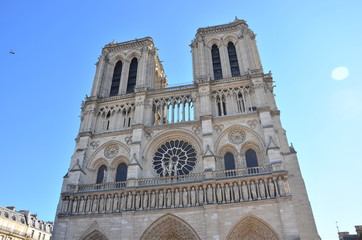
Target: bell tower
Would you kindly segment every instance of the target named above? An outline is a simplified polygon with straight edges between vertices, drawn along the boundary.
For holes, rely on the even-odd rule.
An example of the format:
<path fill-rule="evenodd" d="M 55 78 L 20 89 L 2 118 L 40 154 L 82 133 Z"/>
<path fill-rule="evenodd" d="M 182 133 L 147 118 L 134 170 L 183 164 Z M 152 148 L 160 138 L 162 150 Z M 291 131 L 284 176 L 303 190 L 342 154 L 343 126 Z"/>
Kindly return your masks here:
<path fill-rule="evenodd" d="M 280 113 L 274 98 L 272 73 L 264 73 L 256 45 L 255 35 L 245 22 L 236 18 L 232 23 L 198 29 L 194 39 L 191 44 L 193 65 L 193 84 L 168 88 L 163 68 L 152 39 L 148 37 L 120 43 L 113 42 L 105 46 L 99 59 L 91 93 L 82 104 L 81 123 L 69 169 L 64 178 L 53 234 L 54 240 L 129 239 L 156 240 L 177 239 L 280 240 L 320 240 L 294 148 L 290 146 L 280 120 Z"/>

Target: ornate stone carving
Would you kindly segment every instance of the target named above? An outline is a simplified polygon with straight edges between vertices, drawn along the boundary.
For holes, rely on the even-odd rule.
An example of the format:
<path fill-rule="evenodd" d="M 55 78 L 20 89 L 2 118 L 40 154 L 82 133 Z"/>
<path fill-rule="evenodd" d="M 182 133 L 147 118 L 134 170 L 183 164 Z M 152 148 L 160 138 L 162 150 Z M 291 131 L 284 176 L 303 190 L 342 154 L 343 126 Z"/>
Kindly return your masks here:
<path fill-rule="evenodd" d="M 218 125 L 215 125 L 214 127 L 214 131 L 215 129 L 216 133 L 221 133 L 223 131 L 224 127 L 224 125 L 222 124 Z"/>
<path fill-rule="evenodd" d="M 90 143 L 90 146 L 94 149 L 98 148 L 98 147 L 100 143 L 100 141 L 94 141 Z"/>
<path fill-rule="evenodd" d="M 247 123 L 249 126 L 250 127 L 253 129 L 257 126 L 258 122 L 258 121 L 254 119 L 255 120 L 248 120 Z"/>
<path fill-rule="evenodd" d="M 230 141 L 231 142 L 235 144 L 239 144 L 243 142 L 244 142 L 244 141 L 246 137 L 246 133 L 242 130 L 234 130 L 229 133 L 228 137 Z"/>
<path fill-rule="evenodd" d="M 117 156 L 119 150 L 119 146 L 115 144 L 110 144 L 112 145 L 107 146 L 104 151 L 104 154 L 106 158 L 110 159 L 115 157 L 116 156 Z"/>
<path fill-rule="evenodd" d="M 201 131 L 201 126 L 199 125 L 195 126 L 193 126 L 192 129 L 196 134 L 199 134 Z"/>
<path fill-rule="evenodd" d="M 125 137 L 125 140 L 128 145 L 130 145 L 132 142 L 132 136 L 127 136 L 129 137 Z"/>
<path fill-rule="evenodd" d="M 150 130 L 145 132 L 145 136 L 147 140 L 150 140 L 153 134 L 153 132 L 154 131 Z"/>

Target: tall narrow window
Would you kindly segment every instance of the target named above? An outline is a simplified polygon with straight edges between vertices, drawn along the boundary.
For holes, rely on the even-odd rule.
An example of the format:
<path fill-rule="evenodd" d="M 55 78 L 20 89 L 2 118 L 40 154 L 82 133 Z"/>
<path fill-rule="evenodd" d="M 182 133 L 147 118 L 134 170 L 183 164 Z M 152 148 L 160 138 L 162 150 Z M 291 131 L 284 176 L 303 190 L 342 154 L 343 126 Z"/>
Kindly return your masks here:
<path fill-rule="evenodd" d="M 260 171 L 255 167 L 258 167 L 258 163 L 257 156 L 255 151 L 251 149 L 248 149 L 245 154 L 246 160 L 246 164 L 247 168 L 251 168 L 253 169 L 249 169 L 248 172 L 250 174 L 257 173 Z"/>
<path fill-rule="evenodd" d="M 120 83 L 120 81 L 122 70 L 122 62 L 120 61 L 118 61 L 115 66 L 113 75 L 111 87 L 110 92 L 110 96 L 114 96 L 118 95 Z"/>
<path fill-rule="evenodd" d="M 240 76 L 240 73 L 238 61 L 235 47 L 233 43 L 231 42 L 229 42 L 228 45 L 227 50 L 228 48 L 229 64 L 230 62 L 231 73 L 233 77 L 236 76 Z"/>
<path fill-rule="evenodd" d="M 127 180 L 127 164 L 123 163 L 122 163 L 118 165 L 116 175 L 116 182 L 123 182 Z"/>
<path fill-rule="evenodd" d="M 137 58 L 133 58 L 130 65 L 129 74 L 127 85 L 127 93 L 131 93 L 134 92 L 135 87 L 136 83 L 137 74 L 138 62 Z"/>
<path fill-rule="evenodd" d="M 105 178 L 107 170 L 107 167 L 104 165 L 102 165 L 98 170 L 96 184 L 104 183 L 105 182 Z"/>
<path fill-rule="evenodd" d="M 211 51 L 212 59 L 213 69 L 214 75 L 214 79 L 221 79 L 222 77 L 222 73 L 221 62 L 220 58 L 219 49 L 215 43 L 212 47 Z"/>
<path fill-rule="evenodd" d="M 232 153 L 228 152 L 224 155 L 224 160 L 225 170 L 231 170 L 235 169 L 235 164 L 234 155 Z"/>
<path fill-rule="evenodd" d="M 218 116 L 222 116 L 227 115 L 226 108 L 226 101 L 224 96 L 217 96 L 216 99 L 218 112 Z"/>

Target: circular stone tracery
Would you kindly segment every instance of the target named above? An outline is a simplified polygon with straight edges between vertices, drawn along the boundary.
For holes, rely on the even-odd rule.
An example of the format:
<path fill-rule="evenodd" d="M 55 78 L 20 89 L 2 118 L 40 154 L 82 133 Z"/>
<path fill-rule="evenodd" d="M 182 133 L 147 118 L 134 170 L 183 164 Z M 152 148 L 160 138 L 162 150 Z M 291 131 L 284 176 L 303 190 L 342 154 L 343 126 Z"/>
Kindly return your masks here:
<path fill-rule="evenodd" d="M 182 140 L 170 140 L 159 147 L 155 153 L 153 159 L 153 165 L 154 169 L 158 175 L 162 177 L 169 176 L 174 176 L 188 174 L 193 170 L 196 164 L 196 150 L 189 143 Z"/>

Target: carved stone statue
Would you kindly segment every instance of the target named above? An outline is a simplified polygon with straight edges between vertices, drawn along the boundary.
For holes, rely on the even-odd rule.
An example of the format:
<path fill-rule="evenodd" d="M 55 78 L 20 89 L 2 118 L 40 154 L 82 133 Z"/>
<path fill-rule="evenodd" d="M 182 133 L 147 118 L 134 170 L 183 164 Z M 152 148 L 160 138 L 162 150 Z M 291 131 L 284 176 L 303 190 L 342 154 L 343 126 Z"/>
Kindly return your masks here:
<path fill-rule="evenodd" d="M 85 209 L 85 201 L 83 195 L 80 199 L 79 210 L 80 213 L 83 213 Z"/>
<path fill-rule="evenodd" d="M 114 196 L 113 205 L 112 210 L 114 211 L 118 210 L 118 206 L 119 200 L 117 192 Z"/>
<path fill-rule="evenodd" d="M 268 185 L 270 198 L 274 198 L 275 196 L 275 191 L 274 184 L 271 178 L 270 180 L 269 178 Z"/>
<path fill-rule="evenodd" d="M 121 210 L 125 210 L 126 206 L 126 200 L 127 202 L 126 197 L 127 196 L 123 193 L 121 193 L 121 199 L 120 208 Z"/>
<path fill-rule="evenodd" d="M 265 199 L 265 186 L 263 180 L 259 180 L 259 187 L 260 197 L 261 199 Z"/>
<path fill-rule="evenodd" d="M 225 196 L 225 200 L 228 204 L 230 201 L 230 189 L 228 184 L 225 184 L 224 187 Z"/>
<path fill-rule="evenodd" d="M 222 191 L 220 186 L 219 183 L 216 187 L 216 192 L 217 202 L 220 203 L 221 203 L 223 199 L 222 198 Z"/>
<path fill-rule="evenodd" d="M 195 188 L 193 187 L 192 186 L 190 194 L 191 204 L 192 206 L 196 205 L 196 199 Z"/>
<path fill-rule="evenodd" d="M 163 192 L 162 190 L 159 191 L 158 200 L 158 208 L 163 208 L 164 201 L 164 197 Z"/>
<path fill-rule="evenodd" d="M 283 179 L 280 177 L 278 177 L 277 184 L 278 182 L 279 192 L 281 196 L 285 196 L 286 194 L 286 190 Z"/>
<path fill-rule="evenodd" d="M 175 204 L 176 208 L 178 206 L 180 206 L 180 194 L 178 190 L 179 189 L 175 189 L 175 198 L 174 202 L 175 200 Z"/>
<path fill-rule="evenodd" d="M 172 197 L 171 190 L 169 189 L 167 189 L 166 198 L 166 203 L 167 207 L 171 207 L 172 203 Z"/>
<path fill-rule="evenodd" d="M 128 192 L 127 199 L 127 208 L 128 210 L 132 209 L 133 205 L 133 197 L 131 192 Z"/>
<path fill-rule="evenodd" d="M 150 206 L 151 208 L 155 208 L 156 202 L 156 198 L 155 191 L 152 191 L 151 196 L 151 201 Z"/>
<path fill-rule="evenodd" d="M 102 195 L 100 196 L 99 207 L 99 211 L 101 212 L 105 210 L 104 207 L 105 203 L 104 199 L 104 195 Z"/>
<path fill-rule="evenodd" d="M 63 197 L 63 202 L 62 213 L 64 213 L 64 214 L 68 212 L 69 199 L 70 198 L 66 197 L 64 199 Z"/>
<path fill-rule="evenodd" d="M 111 208 L 112 204 L 111 206 L 112 199 L 110 194 L 107 195 L 106 204 L 106 211 L 110 211 L 113 209 Z"/>
<path fill-rule="evenodd" d="M 91 196 L 87 196 L 86 204 L 85 211 L 86 212 L 88 213 L 91 212 L 91 204 L 92 200 Z"/>
<path fill-rule="evenodd" d="M 72 213 L 76 213 L 77 211 L 77 206 L 78 200 L 76 196 L 73 201 L 72 209 Z"/>
<path fill-rule="evenodd" d="M 238 183 L 233 183 L 233 188 L 234 200 L 235 202 L 239 202 L 240 201 L 239 188 L 237 184 Z"/>
<path fill-rule="evenodd" d="M 93 199 L 92 212 L 97 212 L 98 210 L 98 197 L 96 196 L 95 195 Z"/>
<path fill-rule="evenodd" d="M 254 198 L 254 200 L 258 198 L 257 193 L 256 187 L 254 181 L 251 181 L 250 185 L 250 189 L 252 197 L 253 200 Z"/>
<path fill-rule="evenodd" d="M 144 209 L 148 209 L 148 193 L 149 192 L 145 191 L 143 197 L 143 201 L 142 208 Z"/>
<path fill-rule="evenodd" d="M 183 191 L 182 196 L 183 202 L 183 206 L 187 206 L 188 202 L 188 194 L 186 188 L 184 188 Z"/>
<path fill-rule="evenodd" d="M 248 193 L 248 188 L 245 181 L 244 183 L 243 181 L 242 185 L 241 190 L 242 188 L 242 196 L 244 201 L 246 201 L 251 200 L 251 199 Z"/>
<path fill-rule="evenodd" d="M 140 192 L 136 192 L 135 195 L 136 195 L 135 198 L 135 207 L 133 208 L 138 209 L 140 208 L 141 199 L 140 198 Z"/>
<path fill-rule="evenodd" d="M 209 185 L 208 184 L 207 191 L 207 202 L 209 203 L 213 203 L 213 190 L 211 186 Z"/>
<path fill-rule="evenodd" d="M 202 186 L 200 186 L 198 190 L 198 201 L 199 205 L 202 205 L 204 202 L 204 194 Z"/>

